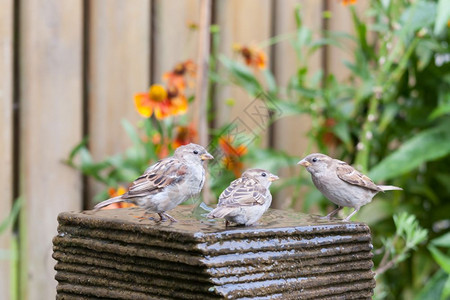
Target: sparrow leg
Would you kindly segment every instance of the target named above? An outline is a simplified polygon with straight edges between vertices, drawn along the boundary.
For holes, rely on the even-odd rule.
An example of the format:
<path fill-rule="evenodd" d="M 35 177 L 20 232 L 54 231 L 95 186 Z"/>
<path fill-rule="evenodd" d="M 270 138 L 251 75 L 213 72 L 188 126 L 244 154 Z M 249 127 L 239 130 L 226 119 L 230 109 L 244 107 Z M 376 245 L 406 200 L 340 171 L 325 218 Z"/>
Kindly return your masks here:
<path fill-rule="evenodd" d="M 326 219 L 328 219 L 329 220 L 339 212 L 342 208 L 343 207 L 339 206 L 338 207 L 327 215 L 321 218 Z"/>
<path fill-rule="evenodd" d="M 355 210 L 348 216 L 343 220 L 345 221 L 349 221 L 352 216 L 359 211 L 359 208 L 355 208 Z"/>
<path fill-rule="evenodd" d="M 225 227 L 228 227 L 230 223 L 228 220 L 225 220 Z"/>
<path fill-rule="evenodd" d="M 166 221 L 168 219 L 172 222 L 177 222 L 177 220 L 171 216 L 165 213 L 158 213 L 158 215 L 159 215 L 161 219 L 158 221 Z"/>
<path fill-rule="evenodd" d="M 156 221 L 158 222 L 163 222 L 167 220 L 167 219 L 164 214 L 165 213 L 158 213 L 158 214 L 160 218 L 160 219 Z"/>

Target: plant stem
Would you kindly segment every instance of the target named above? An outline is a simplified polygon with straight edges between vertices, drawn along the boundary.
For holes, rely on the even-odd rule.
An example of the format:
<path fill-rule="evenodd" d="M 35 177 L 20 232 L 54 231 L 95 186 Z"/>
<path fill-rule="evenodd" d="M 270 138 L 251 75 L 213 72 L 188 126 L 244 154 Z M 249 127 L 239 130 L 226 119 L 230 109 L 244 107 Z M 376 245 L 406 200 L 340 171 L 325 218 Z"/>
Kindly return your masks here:
<path fill-rule="evenodd" d="M 381 266 L 376 270 L 375 271 L 376 275 L 374 276 L 377 277 L 385 272 L 395 266 L 396 263 L 400 256 L 400 254 L 398 255 L 396 255 L 392 260 L 388 261 L 385 265 Z"/>

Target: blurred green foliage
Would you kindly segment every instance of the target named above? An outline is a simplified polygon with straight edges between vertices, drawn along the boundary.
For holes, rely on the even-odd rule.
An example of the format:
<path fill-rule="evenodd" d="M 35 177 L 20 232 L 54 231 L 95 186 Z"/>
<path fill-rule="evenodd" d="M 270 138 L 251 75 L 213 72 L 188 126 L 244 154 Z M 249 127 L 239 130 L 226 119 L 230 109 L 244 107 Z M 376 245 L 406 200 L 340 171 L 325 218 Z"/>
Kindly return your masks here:
<path fill-rule="evenodd" d="M 296 53 L 297 72 L 290 77 L 287 87 L 277 86 L 268 70 L 264 76 L 265 82 L 252 75 L 252 71 L 238 62 L 222 57 L 221 62 L 226 68 L 231 82 L 238 85 L 252 96 L 256 95 L 259 89 L 265 89 L 284 116 L 306 114 L 312 118 L 312 127 L 308 134 L 310 145 L 307 149 L 315 149 L 351 163 L 379 183 L 386 182 L 403 187 L 403 192 L 380 195 L 355 217 L 369 223 L 372 229 L 376 251 L 375 262 L 379 268 L 390 262 L 389 268 L 377 278 L 377 298 L 394 299 L 447 299 L 450 294 L 448 244 L 439 244 L 444 250 L 437 250 L 436 241 L 450 229 L 450 66 L 449 37 L 450 1 L 377 1 L 373 0 L 365 14 L 358 14 L 353 6 L 349 6 L 354 26 L 354 34 L 330 31 L 321 33 L 321 38 L 314 38 L 316 32 L 303 25 L 301 6 L 295 14 L 298 29 L 290 41 Z M 351 53 L 352 60 L 342 62 L 351 74 L 347 78 L 322 70 L 312 72 L 308 67 L 309 60 L 317 51 L 330 46 L 339 47 Z M 312 187 L 302 201 L 305 212 L 316 206 L 324 208 L 330 204 Z M 289 185 L 312 185 L 308 175 L 303 172 L 298 178 L 283 181 Z M 426 243 L 428 233 L 431 242 Z M 344 47 L 350 43 L 351 49 Z M 326 17 L 334 18 L 330 13 Z"/>
<path fill-rule="evenodd" d="M 450 68 L 449 37 L 450 1 L 437 1 L 371 0 L 369 9 L 360 15 L 353 6 L 349 6 L 354 28 L 354 34 L 331 31 L 317 32 L 303 25 L 301 6 L 295 12 L 296 32 L 264 41 L 265 47 L 288 39 L 296 54 L 296 72 L 291 75 L 287 86 L 280 86 L 269 69 L 259 71 L 244 64 L 241 60 L 220 55 L 217 46 L 220 39 L 220 28 L 212 26 L 211 84 L 240 86 L 252 98 L 258 98 L 275 112 L 267 124 L 287 116 L 307 114 L 312 119 L 312 126 L 308 133 L 308 151 L 314 149 L 351 163 L 379 183 L 387 182 L 402 187 L 405 191 L 387 193 L 376 197 L 372 203 L 364 207 L 354 218 L 367 222 L 372 229 L 377 277 L 377 299 L 447 299 L 450 294 L 450 213 Z M 134 145 L 125 152 L 98 162 L 93 161 L 88 149 L 86 140 L 76 147 L 68 159 L 68 163 L 108 186 L 116 186 L 122 182 L 130 182 L 143 172 L 148 164 L 158 159 L 158 145 L 150 138 L 159 133 L 161 142 L 173 138 L 173 127 L 177 125 L 177 120 L 156 121 L 146 118 L 136 128 L 124 120 L 124 126 Z M 234 141 L 248 148 L 247 154 L 237 157 L 243 162 L 276 171 L 284 167 L 294 167 L 300 157 L 292 157 L 283 152 L 260 147 L 260 136 L 251 137 L 251 143 Z M 331 204 L 313 187 L 307 172 L 300 172 L 299 177 L 285 178 L 273 189 L 274 193 L 288 186 L 294 187 L 293 201 L 301 201 L 305 212 L 319 208 L 324 212 Z M 346 78 L 325 70 L 311 71 L 308 66 L 312 56 L 332 46 L 341 48 L 351 53 L 352 60 L 342 62 L 342 67 L 348 69 L 350 75 Z M 236 175 L 223 164 L 219 155 L 218 163 L 210 165 L 211 187 L 216 197 Z M 211 131 L 211 149 L 220 149 L 219 139 L 230 130 L 229 125 Z M 299 189 L 305 186 L 310 187 L 304 197 L 298 197 Z M 99 201 L 108 197 L 106 191 L 97 197 Z M 231 99 L 223 99 L 228 105 L 234 105 Z M 324 17 L 334 18 L 329 11 Z M 212 112 L 209 119 L 215 119 Z"/>

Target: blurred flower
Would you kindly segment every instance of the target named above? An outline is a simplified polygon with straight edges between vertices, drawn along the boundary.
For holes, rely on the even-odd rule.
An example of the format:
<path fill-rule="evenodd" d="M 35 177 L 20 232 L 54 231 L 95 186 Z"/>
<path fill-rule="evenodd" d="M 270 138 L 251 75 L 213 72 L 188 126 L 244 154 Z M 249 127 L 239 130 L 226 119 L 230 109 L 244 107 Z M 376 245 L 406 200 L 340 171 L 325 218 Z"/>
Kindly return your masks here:
<path fill-rule="evenodd" d="M 178 89 L 177 90 L 182 93 L 186 89 L 187 83 L 187 76 L 194 78 L 196 73 L 196 67 L 195 63 L 191 60 L 187 60 L 187 61 L 177 64 L 173 70 L 164 74 L 163 76 L 163 80 L 167 81 L 167 87 L 172 88 Z M 190 81 L 188 86 L 193 87 L 193 81 Z"/>
<path fill-rule="evenodd" d="M 154 114 L 157 119 L 160 120 L 173 115 L 177 115 L 185 113 L 188 107 L 188 103 L 186 97 L 178 92 L 177 88 L 171 88 L 167 91 L 162 85 L 154 84 L 150 88 L 148 93 L 141 93 L 135 94 L 134 99 L 137 111 L 144 117 L 149 117 Z"/>
<path fill-rule="evenodd" d="M 185 95 L 175 87 L 169 87 L 168 92 L 168 99 L 170 103 L 170 115 L 178 115 L 186 113 L 188 109 L 188 101 Z"/>
<path fill-rule="evenodd" d="M 242 175 L 243 165 L 243 163 L 238 156 L 225 156 L 222 161 L 226 169 L 232 171 L 235 177 L 238 178 Z"/>
<path fill-rule="evenodd" d="M 124 194 L 125 192 L 126 194 L 126 189 L 122 186 L 120 186 L 116 189 L 112 187 L 108 188 L 108 194 L 110 198 L 113 198 Z M 101 209 L 110 209 L 123 208 L 136 206 L 134 204 L 125 202 L 117 202 L 119 203 L 114 203 L 104 207 Z"/>
<path fill-rule="evenodd" d="M 192 124 L 188 126 L 180 126 L 176 127 L 175 132 L 176 130 L 175 137 L 175 138 L 172 144 L 173 149 L 175 149 L 179 147 L 180 146 L 188 144 L 194 141 L 197 136 L 197 132 Z"/>
<path fill-rule="evenodd" d="M 342 5 L 346 6 L 356 4 L 357 0 L 341 0 Z"/>
<path fill-rule="evenodd" d="M 242 55 L 244 59 L 246 64 L 255 68 L 261 69 L 261 70 L 266 68 L 266 64 L 267 60 L 266 55 L 263 51 L 257 48 L 252 46 L 252 47 L 243 46 L 239 44 L 234 44 L 233 47 L 234 51 L 235 51 Z"/>
<path fill-rule="evenodd" d="M 324 123 L 325 124 L 321 127 L 325 130 L 322 136 L 322 141 L 325 145 L 329 147 L 333 147 L 333 148 L 337 146 L 341 143 L 340 139 L 337 137 L 333 131 L 333 129 L 336 125 L 336 120 L 332 118 L 327 118 Z"/>
<path fill-rule="evenodd" d="M 245 155 L 248 151 L 247 147 L 243 145 L 236 146 L 238 147 L 233 146 L 233 140 L 231 137 L 227 136 L 223 136 L 219 138 L 219 144 L 225 155 L 230 155 L 241 156 Z"/>
<path fill-rule="evenodd" d="M 108 195 L 112 198 L 122 195 L 126 192 L 126 189 L 122 186 L 120 186 L 116 189 L 112 187 L 108 188 Z"/>
<path fill-rule="evenodd" d="M 160 133 L 156 132 L 152 137 L 152 142 L 155 146 L 155 152 L 160 159 L 161 159 L 168 156 L 169 154 L 168 139 L 166 138 L 165 137 L 163 142 L 163 140 Z M 148 163 L 151 164 L 151 162 Z"/>
<path fill-rule="evenodd" d="M 243 167 L 242 156 L 246 154 L 249 151 L 245 145 L 233 146 L 233 139 L 227 136 L 223 136 L 219 138 L 219 145 L 224 153 L 223 163 L 226 169 L 230 170 L 234 173 L 235 177 L 240 177 L 242 173 Z"/>

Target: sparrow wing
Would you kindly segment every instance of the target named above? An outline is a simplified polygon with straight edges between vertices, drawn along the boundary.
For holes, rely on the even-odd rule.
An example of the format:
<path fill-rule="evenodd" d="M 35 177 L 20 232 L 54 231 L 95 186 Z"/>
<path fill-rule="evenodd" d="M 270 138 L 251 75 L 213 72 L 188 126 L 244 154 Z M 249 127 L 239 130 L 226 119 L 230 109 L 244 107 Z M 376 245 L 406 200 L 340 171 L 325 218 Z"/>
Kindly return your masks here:
<path fill-rule="evenodd" d="M 220 196 L 218 206 L 227 207 L 251 206 L 256 205 L 263 205 L 267 201 L 268 197 L 268 191 L 265 187 L 260 184 L 255 180 L 251 178 L 240 178 L 233 181 L 230 186 L 225 189 Z"/>
<path fill-rule="evenodd" d="M 155 194 L 170 185 L 180 182 L 184 178 L 188 171 L 187 166 L 174 157 L 170 157 L 159 161 L 150 167 L 138 178 L 133 182 L 127 193 L 121 197 L 124 199 L 139 197 Z"/>
<path fill-rule="evenodd" d="M 344 181 L 353 185 L 354 185 L 370 189 L 376 191 L 382 191 L 370 178 L 356 170 L 356 169 L 344 162 L 339 161 L 336 169 L 336 173 L 339 178 Z"/>

